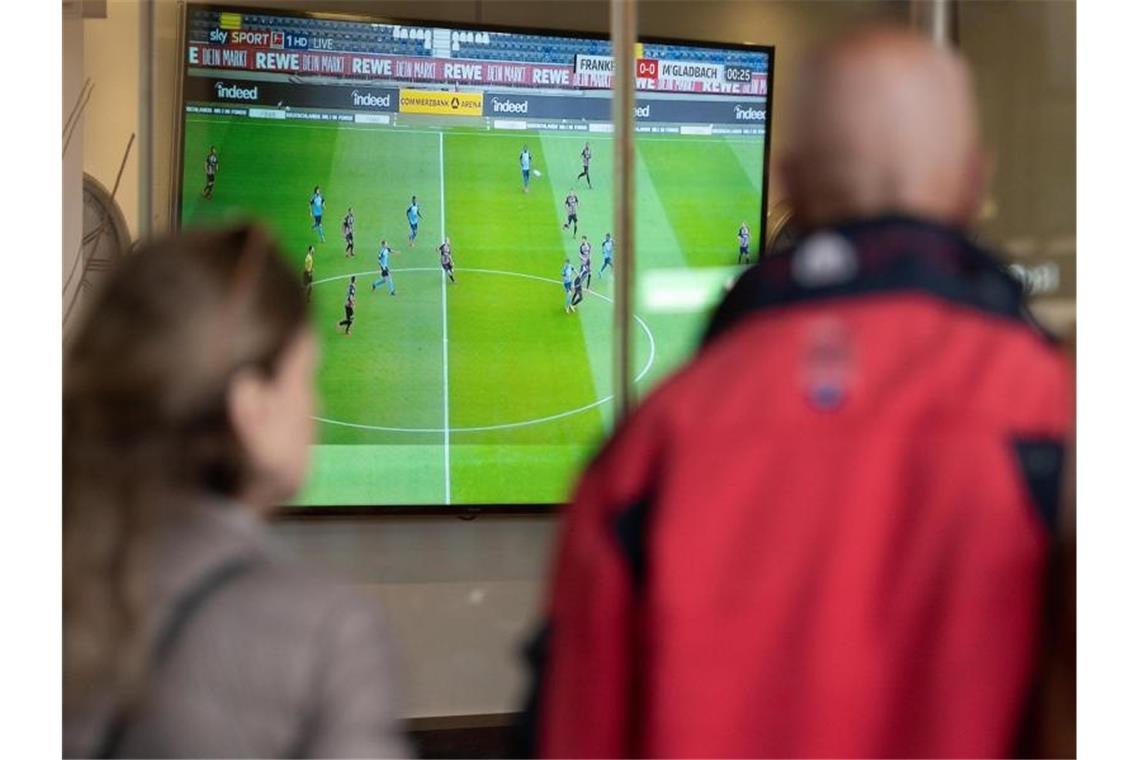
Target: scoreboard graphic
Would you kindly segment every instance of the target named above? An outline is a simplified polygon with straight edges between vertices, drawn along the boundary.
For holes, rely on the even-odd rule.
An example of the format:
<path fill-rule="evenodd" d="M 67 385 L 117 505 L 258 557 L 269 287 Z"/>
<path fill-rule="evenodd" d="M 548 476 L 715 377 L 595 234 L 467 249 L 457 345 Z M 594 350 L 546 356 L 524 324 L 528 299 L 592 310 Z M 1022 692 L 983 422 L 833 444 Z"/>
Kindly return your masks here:
<path fill-rule="evenodd" d="M 416 28 L 409 39 L 406 27 L 384 24 L 356 24 L 369 32 L 344 33 L 335 21 L 327 31 L 320 20 L 300 20 L 276 28 L 262 20 L 271 17 L 225 12 L 205 24 L 198 23 L 190 28 L 186 62 L 190 67 L 297 75 L 461 85 L 557 88 L 569 90 L 612 90 L 614 67 L 608 41 L 590 41 L 579 51 L 566 48 L 566 38 L 537 38 L 533 35 L 497 33 L 492 45 L 469 41 L 470 32 L 432 28 Z M 638 90 L 766 98 L 769 54 L 762 52 L 706 53 L 696 60 L 679 60 L 669 46 L 637 43 L 635 71 Z"/>

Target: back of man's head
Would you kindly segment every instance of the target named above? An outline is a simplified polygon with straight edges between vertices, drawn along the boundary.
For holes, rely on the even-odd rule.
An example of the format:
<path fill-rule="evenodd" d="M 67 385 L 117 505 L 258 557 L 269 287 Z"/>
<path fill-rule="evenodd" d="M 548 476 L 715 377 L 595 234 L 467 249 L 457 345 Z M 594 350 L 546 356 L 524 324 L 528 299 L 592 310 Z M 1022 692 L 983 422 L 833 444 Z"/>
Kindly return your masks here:
<path fill-rule="evenodd" d="M 870 28 L 846 35 L 820 48 L 807 58 L 791 95 L 789 141 L 778 165 L 797 218 L 806 227 L 891 213 L 909 214 L 954 225 L 967 225 L 977 214 L 985 189 L 989 163 L 980 147 L 974 94 L 967 67 L 957 54 L 937 47 L 924 38 L 903 28 Z"/>

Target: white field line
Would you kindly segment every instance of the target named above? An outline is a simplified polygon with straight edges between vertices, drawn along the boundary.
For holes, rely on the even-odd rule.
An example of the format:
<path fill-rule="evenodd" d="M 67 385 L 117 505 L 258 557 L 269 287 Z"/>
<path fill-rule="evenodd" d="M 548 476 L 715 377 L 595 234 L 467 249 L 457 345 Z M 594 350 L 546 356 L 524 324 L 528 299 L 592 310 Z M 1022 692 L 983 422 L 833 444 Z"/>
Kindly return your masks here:
<path fill-rule="evenodd" d="M 447 279 L 444 271 L 441 266 L 440 271 L 443 342 L 443 406 L 445 485 L 445 504 L 451 504 L 450 445 L 449 399 L 448 340 Z M 445 215 L 444 161 L 443 154 L 443 135 L 442 130 L 439 134 L 439 169 L 440 185 L 439 192 L 440 202 L 439 215 L 441 230 L 440 236 L 441 244 L 446 236 Z"/>
<path fill-rule="evenodd" d="M 376 132 L 383 131 L 393 134 L 443 134 L 442 130 L 423 129 L 404 127 L 394 127 L 379 125 L 371 127 L 348 126 L 338 122 L 286 122 L 235 117 L 220 115 L 224 118 L 235 118 L 234 124 L 270 125 L 282 128 L 304 128 L 317 129 L 333 127 L 339 130 Z M 591 132 L 559 132 L 537 129 L 528 131 L 540 132 L 543 138 L 565 139 L 599 141 L 612 140 L 612 136 Z M 677 137 L 669 135 L 639 133 L 634 140 L 648 140 L 658 142 L 671 142 L 698 143 L 710 136 L 699 136 Z M 482 136 L 509 137 L 518 140 L 525 133 L 511 130 L 488 130 L 484 132 L 469 131 L 458 134 L 478 134 Z M 751 143 L 758 139 L 763 139 L 766 135 L 712 135 L 715 139 Z M 186 117 L 186 123 L 216 123 L 213 118 L 194 118 Z"/>

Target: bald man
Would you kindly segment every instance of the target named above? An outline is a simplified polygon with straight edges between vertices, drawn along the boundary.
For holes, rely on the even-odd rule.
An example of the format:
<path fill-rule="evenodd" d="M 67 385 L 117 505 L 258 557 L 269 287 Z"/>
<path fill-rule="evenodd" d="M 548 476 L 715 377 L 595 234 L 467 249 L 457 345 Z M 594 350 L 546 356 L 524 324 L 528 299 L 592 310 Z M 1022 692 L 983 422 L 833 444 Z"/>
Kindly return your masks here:
<path fill-rule="evenodd" d="M 968 70 L 957 54 L 935 48 L 922 38 L 893 30 L 875 29 L 845 38 L 807 60 L 792 95 L 788 146 L 778 165 L 798 221 L 810 227 L 899 212 L 950 225 L 965 226 L 973 220 L 984 194 L 989 165 L 980 145 L 973 92 Z"/>
<path fill-rule="evenodd" d="M 846 36 L 812 55 L 791 95 L 786 149 L 778 165 L 805 236 L 787 255 L 765 259 L 742 276 L 713 316 L 702 350 L 622 424 L 582 478 L 561 533 L 544 637 L 534 651 L 538 674 L 531 711 L 538 754 L 562 757 L 702 756 L 707 757 L 995 757 L 1011 754 L 1031 687 L 1047 554 L 1051 546 L 1072 407 L 1069 368 L 1059 352 L 1024 315 L 1021 290 L 999 261 L 963 235 L 982 200 L 988 168 L 979 140 L 970 78 L 961 58 L 905 31 L 877 29 Z"/>

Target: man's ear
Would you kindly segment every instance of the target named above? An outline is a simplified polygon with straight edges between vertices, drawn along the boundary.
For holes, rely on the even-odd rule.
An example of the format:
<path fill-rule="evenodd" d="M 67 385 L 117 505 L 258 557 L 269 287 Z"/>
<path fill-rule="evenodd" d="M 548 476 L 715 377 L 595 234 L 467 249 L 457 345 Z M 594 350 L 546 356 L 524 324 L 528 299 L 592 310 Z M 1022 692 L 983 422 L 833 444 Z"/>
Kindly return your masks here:
<path fill-rule="evenodd" d="M 980 148 L 973 152 L 968 160 L 960 198 L 958 217 L 963 227 L 971 227 L 981 221 L 981 216 L 993 175 L 994 163 L 993 153 Z"/>
<path fill-rule="evenodd" d="M 799 181 L 798 163 L 791 154 L 782 154 L 775 160 L 775 170 L 783 191 L 783 197 L 791 204 L 794 216 L 800 208 L 800 204 L 802 188 Z"/>

